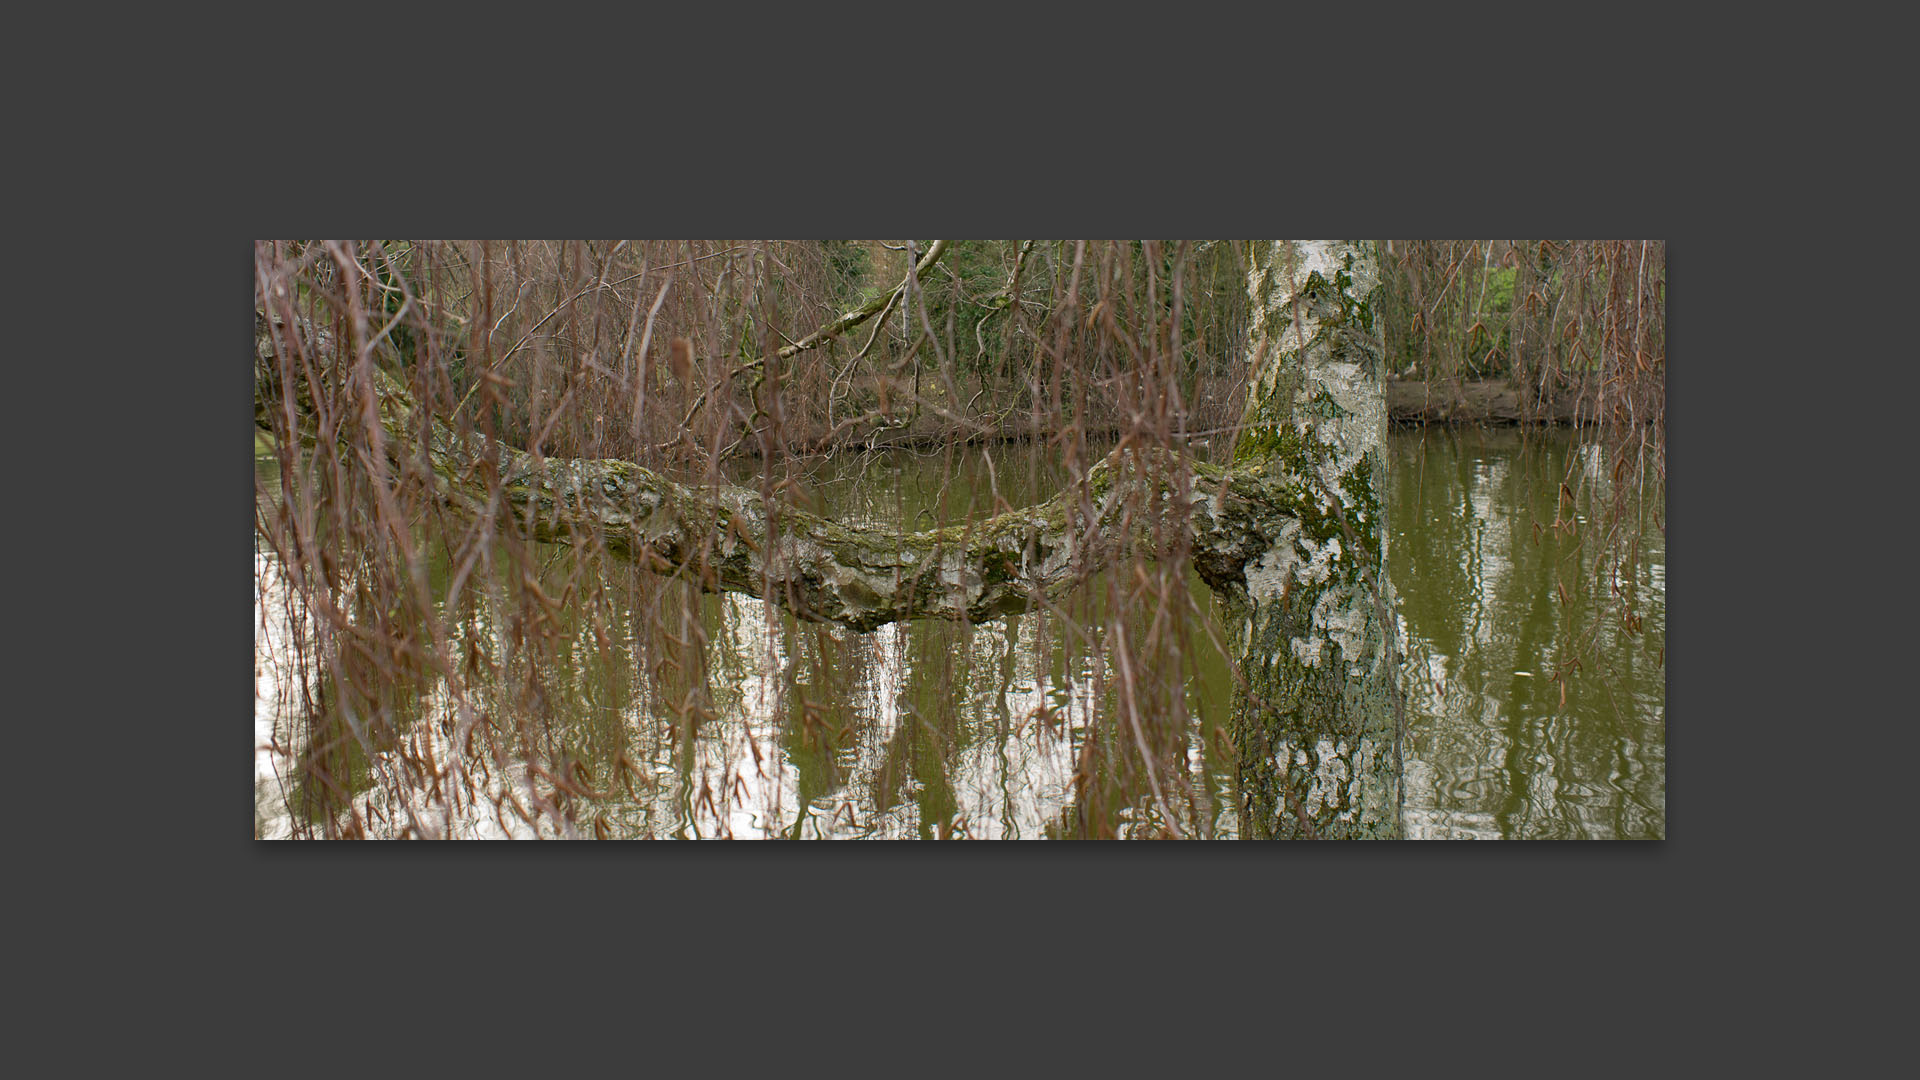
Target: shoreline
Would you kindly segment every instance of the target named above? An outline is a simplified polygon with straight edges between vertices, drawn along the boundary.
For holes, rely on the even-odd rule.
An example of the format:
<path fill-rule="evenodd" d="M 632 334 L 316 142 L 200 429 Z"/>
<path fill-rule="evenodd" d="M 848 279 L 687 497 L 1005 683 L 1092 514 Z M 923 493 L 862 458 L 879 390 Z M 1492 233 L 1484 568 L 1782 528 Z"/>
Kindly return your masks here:
<path fill-rule="evenodd" d="M 1389 378 L 1386 385 L 1389 420 L 1402 425 L 1438 425 L 1478 424 L 1490 426 L 1539 425 L 1591 426 L 1601 422 L 1598 382 L 1591 380 L 1580 386 L 1558 389 L 1550 395 L 1524 391 L 1503 380 L 1433 379 L 1429 380 Z"/>

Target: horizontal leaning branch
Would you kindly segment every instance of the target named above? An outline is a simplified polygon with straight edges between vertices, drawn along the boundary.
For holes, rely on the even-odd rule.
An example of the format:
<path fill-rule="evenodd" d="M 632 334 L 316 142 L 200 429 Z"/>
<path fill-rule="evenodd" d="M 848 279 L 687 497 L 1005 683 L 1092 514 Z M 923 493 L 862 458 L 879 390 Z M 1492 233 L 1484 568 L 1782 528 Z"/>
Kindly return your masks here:
<path fill-rule="evenodd" d="M 1078 489 L 1065 489 L 1043 503 L 965 524 L 914 532 L 841 524 L 731 485 L 691 488 L 619 459 L 551 460 L 536 465 L 524 452 L 512 451 L 503 467 L 505 503 L 524 510 L 531 504 L 535 536 L 564 543 L 582 535 L 598 535 L 609 549 L 660 569 L 691 568 L 708 590 L 743 592 L 785 607 L 801 617 L 866 631 L 897 620 L 931 617 L 977 621 L 1026 610 L 1041 597 L 1056 599 L 1127 546 L 1152 551 L 1156 519 L 1176 522 L 1187 535 L 1197 567 L 1215 588 L 1244 587 L 1245 563 L 1269 547 L 1287 520 L 1261 485 L 1201 464 L 1181 483 L 1177 456 L 1161 450 L 1116 451 L 1089 470 L 1085 503 Z"/>
<path fill-rule="evenodd" d="M 787 608 L 799 617 L 864 630 L 910 618 L 985 619 L 1026 610 L 1041 598 L 1056 599 L 1127 547 L 1151 552 L 1156 541 L 1184 540 L 1200 576 L 1216 589 L 1244 592 L 1246 566 L 1287 534 L 1297 487 L 1255 472 L 1238 474 L 1158 448 L 1119 448 L 1089 470 L 1083 487 L 1066 488 L 1044 503 L 978 521 L 918 532 L 845 525 L 728 484 L 686 486 L 636 464 L 618 459 L 544 459 L 479 434 L 462 437 L 434 419 L 425 449 L 418 445 L 418 417 L 410 393 L 389 374 L 372 367 L 374 406 L 391 461 L 407 458 L 428 463 L 440 499 L 471 514 L 491 505 L 529 522 L 536 540 L 573 544 L 595 537 L 610 550 L 661 572 L 690 571 L 706 590 L 743 592 Z M 287 426 L 287 399 L 264 377 L 256 388 L 256 424 L 267 431 Z M 291 417 L 309 441 L 309 425 Z"/>

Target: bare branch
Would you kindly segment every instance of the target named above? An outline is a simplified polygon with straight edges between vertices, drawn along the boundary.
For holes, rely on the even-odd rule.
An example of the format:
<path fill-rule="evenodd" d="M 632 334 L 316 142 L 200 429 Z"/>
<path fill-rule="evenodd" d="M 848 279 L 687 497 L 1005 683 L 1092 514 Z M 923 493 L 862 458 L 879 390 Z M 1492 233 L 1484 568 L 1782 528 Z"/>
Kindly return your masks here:
<path fill-rule="evenodd" d="M 806 337 L 779 350 L 776 356 L 786 359 L 803 350 L 810 349 L 866 320 L 886 308 L 890 308 L 896 297 L 915 280 L 934 266 L 948 248 L 949 242 L 945 240 L 936 240 L 925 255 L 891 291 L 871 298 L 858 308 L 843 314 Z"/>
<path fill-rule="evenodd" d="M 950 242 L 938 239 L 930 248 L 927 253 L 891 291 L 872 297 L 858 308 L 843 314 L 799 341 L 784 346 L 774 354 L 783 361 L 800 352 L 813 348 L 880 313 L 888 310 L 921 273 L 932 267 L 945 252 Z M 715 386 L 710 386 L 693 404 L 682 421 L 681 427 L 687 427 L 715 390 L 729 379 L 763 364 L 765 358 L 757 358 L 743 362 L 734 368 Z"/>

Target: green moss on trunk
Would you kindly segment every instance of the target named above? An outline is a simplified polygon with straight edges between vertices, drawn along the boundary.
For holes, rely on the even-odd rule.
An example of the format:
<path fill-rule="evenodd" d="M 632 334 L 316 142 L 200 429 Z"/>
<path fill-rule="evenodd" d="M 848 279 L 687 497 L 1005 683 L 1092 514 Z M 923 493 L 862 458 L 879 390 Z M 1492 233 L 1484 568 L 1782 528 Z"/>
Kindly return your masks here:
<path fill-rule="evenodd" d="M 1229 615 L 1238 637 L 1246 688 L 1234 708 L 1243 835 L 1258 837 L 1390 837 L 1399 835 L 1395 686 L 1386 617 L 1384 398 L 1382 351 L 1373 331 L 1371 288 L 1377 280 L 1371 244 L 1297 242 L 1258 250 L 1248 276 L 1256 319 L 1251 348 L 1268 352 L 1253 378 L 1234 464 L 1235 474 L 1264 476 L 1278 486 L 1297 523 L 1248 565 L 1245 591 L 1230 593 Z"/>

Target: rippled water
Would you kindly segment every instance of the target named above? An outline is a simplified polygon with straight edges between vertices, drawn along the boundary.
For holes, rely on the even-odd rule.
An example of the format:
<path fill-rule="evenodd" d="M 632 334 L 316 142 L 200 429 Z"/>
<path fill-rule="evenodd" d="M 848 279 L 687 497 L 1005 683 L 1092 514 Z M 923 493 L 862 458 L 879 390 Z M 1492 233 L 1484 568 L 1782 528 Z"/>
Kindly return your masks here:
<path fill-rule="evenodd" d="M 1407 834 L 1414 838 L 1655 837 L 1664 836 L 1665 661 L 1664 532 L 1651 524 L 1620 586 L 1637 589 L 1636 632 L 1595 608 L 1612 588 L 1581 569 L 1580 544 L 1594 544 L 1603 516 L 1580 484 L 1605 484 L 1613 467 L 1596 446 L 1577 442 L 1565 433 L 1431 429 L 1393 435 L 1390 563 L 1410 658 L 1406 679 L 1412 747 L 1406 777 Z M 1657 490 L 1649 483 L 1644 514 L 1660 512 Z M 1576 495 L 1563 506 L 1562 482 Z"/>
<path fill-rule="evenodd" d="M 525 686 L 515 680 L 508 609 L 477 602 L 448 617 L 453 654 L 478 643 L 506 669 L 487 710 L 433 680 L 391 718 L 396 735 L 368 756 L 341 733 L 332 786 L 346 789 L 373 835 L 699 837 L 1039 837 L 1158 834 L 1163 797 L 1192 835 L 1234 836 L 1233 766 L 1226 732 L 1232 685 L 1216 604 L 1194 575 L 1172 609 L 1180 623 L 1139 660 L 1160 689 L 1153 780 L 1147 783 L 1120 712 L 1110 634 L 1143 641 L 1153 619 L 1124 605 L 1125 581 L 1098 577 L 1062 607 L 974 626 L 921 621 L 864 634 L 800 623 L 750 597 L 700 595 L 684 584 L 554 547 L 543 552 L 548 574 L 605 597 L 572 648 L 532 665 Z M 1594 585 L 1571 553 L 1592 535 L 1593 507 L 1579 477 L 1605 478 L 1612 465 L 1567 434 L 1431 430 L 1393 434 L 1390 571 L 1401 598 L 1408 696 L 1406 831 L 1413 838 L 1646 837 L 1664 834 L 1664 545 L 1653 527 L 1633 564 L 1640 632 L 1593 614 Z M 1021 447 L 967 452 L 846 454 L 805 477 L 802 497 L 839 519 L 921 528 L 1031 503 L 1058 487 L 1065 470 Z M 318 832 L 316 818 L 345 819 L 339 795 L 300 777 L 316 737 L 306 729 L 284 578 L 272 553 L 256 553 L 256 833 L 267 837 Z M 536 747 L 539 761 L 579 760 L 587 796 L 551 815 L 533 804 L 547 784 L 512 756 L 455 750 L 491 733 L 493 743 Z M 436 786 L 419 782 L 421 760 L 460 777 Z M 1572 500 L 1554 529 L 1563 480 L 1571 479 Z M 735 481 L 756 483 L 749 462 Z"/>

